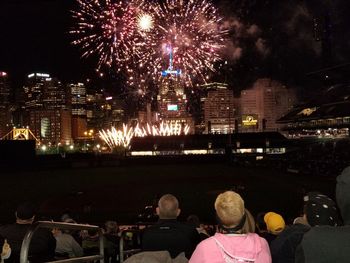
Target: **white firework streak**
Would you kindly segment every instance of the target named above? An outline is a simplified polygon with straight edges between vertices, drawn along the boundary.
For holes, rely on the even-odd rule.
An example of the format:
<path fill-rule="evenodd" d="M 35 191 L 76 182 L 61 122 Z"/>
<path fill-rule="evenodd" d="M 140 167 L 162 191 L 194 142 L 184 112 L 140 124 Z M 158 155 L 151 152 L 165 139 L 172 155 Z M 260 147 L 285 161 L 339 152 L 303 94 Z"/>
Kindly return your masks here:
<path fill-rule="evenodd" d="M 168 123 L 160 122 L 159 127 L 155 125 L 146 124 L 146 127 L 141 127 L 138 123 L 135 128 L 129 127 L 124 123 L 122 129 L 118 130 L 114 127 L 110 129 L 104 130 L 99 131 L 100 138 L 109 146 L 111 150 L 117 147 L 122 147 L 127 148 L 129 147 L 133 137 L 161 136 L 173 136 L 188 135 L 190 131 L 190 127 L 187 125 L 183 125 L 179 122 L 172 123 Z"/>

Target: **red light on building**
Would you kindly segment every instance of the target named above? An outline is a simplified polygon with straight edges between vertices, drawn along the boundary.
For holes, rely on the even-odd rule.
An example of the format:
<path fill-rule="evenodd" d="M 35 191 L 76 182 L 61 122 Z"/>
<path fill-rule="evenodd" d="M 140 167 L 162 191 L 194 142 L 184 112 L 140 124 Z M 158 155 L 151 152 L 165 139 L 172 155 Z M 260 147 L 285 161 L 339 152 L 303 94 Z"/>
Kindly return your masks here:
<path fill-rule="evenodd" d="M 6 77 L 7 75 L 7 73 L 5 72 L 0 72 L 0 77 Z"/>

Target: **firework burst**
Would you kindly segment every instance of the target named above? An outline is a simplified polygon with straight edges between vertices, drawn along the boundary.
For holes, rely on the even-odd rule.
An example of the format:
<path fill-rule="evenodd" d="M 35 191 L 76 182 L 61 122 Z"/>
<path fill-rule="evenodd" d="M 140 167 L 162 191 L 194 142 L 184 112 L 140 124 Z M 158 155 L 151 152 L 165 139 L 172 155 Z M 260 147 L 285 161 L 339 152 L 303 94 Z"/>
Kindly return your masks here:
<path fill-rule="evenodd" d="M 113 127 L 109 130 L 103 130 L 99 132 L 99 134 L 102 140 L 112 149 L 115 147 L 123 146 L 121 147 L 127 148 L 130 144 L 131 140 L 134 135 L 133 129 L 128 127 L 127 125 L 123 124 L 123 129 L 119 130 L 118 130 Z"/>
<path fill-rule="evenodd" d="M 173 68 L 181 71 L 187 82 L 192 82 L 192 80 L 199 77 L 205 81 L 208 72 L 214 71 L 214 63 L 221 59 L 220 52 L 224 45 L 225 37 L 227 32 L 220 27 L 221 19 L 218 14 L 218 10 L 209 2 L 205 0 L 190 0 L 186 1 L 170 0 L 166 0 L 164 4 L 153 5 L 152 15 L 155 22 L 155 26 L 147 35 L 145 39 L 147 50 L 142 53 L 142 58 L 143 64 L 150 64 L 155 71 L 159 74 L 160 70 L 165 69 L 169 66 L 169 46 L 172 47 L 173 57 Z"/>
<path fill-rule="evenodd" d="M 70 31 L 76 38 L 73 44 L 80 46 L 85 57 L 97 54 L 99 58 L 98 67 L 102 65 L 117 66 L 119 73 L 122 69 L 129 77 L 130 86 L 145 85 L 151 81 L 160 81 L 161 71 L 173 66 L 173 68 L 182 72 L 182 77 L 188 85 L 198 78 L 205 81 L 208 73 L 214 71 L 214 63 L 220 60 L 220 51 L 224 45 L 226 32 L 220 28 L 221 19 L 216 8 L 207 0 L 166 0 L 162 3 L 143 0 L 122 1 L 106 0 L 77 0 L 80 7 L 78 11 L 73 11 L 73 16 L 76 21 L 76 26 Z M 173 56 L 172 65 L 169 65 L 170 56 Z M 171 46 L 172 54 L 168 53 Z"/>
<path fill-rule="evenodd" d="M 153 28 L 154 24 L 154 23 L 153 19 L 151 15 L 144 13 L 142 13 L 137 16 L 137 21 L 138 29 L 141 31 L 147 32 L 151 30 Z"/>
<path fill-rule="evenodd" d="M 83 53 L 81 57 L 87 57 L 97 53 L 99 58 L 98 63 L 98 69 L 103 65 L 111 66 L 114 65 L 123 66 L 129 63 L 138 52 L 137 50 L 141 43 L 135 30 L 135 26 L 137 7 L 122 1 L 117 2 L 110 0 L 77 0 L 79 7 L 79 11 L 72 11 L 73 17 L 76 21 L 76 26 L 69 32 L 77 38 L 71 43 L 81 47 Z"/>

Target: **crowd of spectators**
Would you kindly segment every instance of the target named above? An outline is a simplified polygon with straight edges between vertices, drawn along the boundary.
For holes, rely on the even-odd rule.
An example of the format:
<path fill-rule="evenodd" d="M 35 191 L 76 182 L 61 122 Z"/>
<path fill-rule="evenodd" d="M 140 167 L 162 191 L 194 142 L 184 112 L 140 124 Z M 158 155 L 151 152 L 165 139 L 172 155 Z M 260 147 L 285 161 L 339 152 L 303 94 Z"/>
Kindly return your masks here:
<path fill-rule="evenodd" d="M 287 147 L 287 150 L 285 154 L 277 155 L 266 155 L 262 158 L 256 158 L 256 156 L 244 156 L 241 158 L 234 156 L 232 163 L 235 165 L 251 167 L 252 166 L 267 167 L 271 167 L 290 172 L 303 175 L 319 177 L 328 177 L 333 178 L 341 172 L 350 162 L 350 140 L 346 138 L 326 141 L 319 140 L 308 142 L 302 142 L 298 141 L 297 145 Z"/>
<path fill-rule="evenodd" d="M 333 177 L 338 174 L 349 164 L 350 160 L 350 151 L 349 153 L 350 141 L 347 139 L 340 139 L 342 140 L 332 141 L 317 142 L 297 149 L 286 154 L 284 161 L 284 167 L 288 169 L 296 170 L 304 175 L 319 176 Z"/>
<path fill-rule="evenodd" d="M 336 202 L 320 192 L 310 192 L 303 197 L 303 215 L 295 215 L 295 220 L 289 224 L 278 211 L 261 212 L 254 218 L 239 194 L 231 190 L 219 194 L 213 205 L 215 210 L 217 221 L 214 229 L 202 224 L 196 215 L 190 215 L 185 222 L 181 222 L 177 219 L 181 212 L 179 201 L 173 194 L 167 194 L 160 197 L 156 208 L 157 222 L 149 225 L 138 226 L 136 231 L 122 231 L 116 221 L 107 221 L 103 227 L 104 252 L 105 262 L 120 263 L 120 244 L 122 239 L 124 249 L 135 249 L 135 254 L 127 258 L 124 262 L 129 263 L 143 262 L 154 263 L 218 263 L 247 262 L 265 263 L 274 262 L 278 263 L 301 262 L 347 262 L 350 255 L 350 165 L 337 177 L 336 196 Z M 98 231 L 76 231 L 54 228 L 50 230 L 38 228 L 34 233 L 29 248 L 29 262 L 42 262 L 100 254 L 99 235 Z M 15 214 L 16 219 L 15 223 L 0 227 L 0 235 L 2 246 L 1 260 L 5 262 L 19 262 L 22 242 L 28 230 L 35 220 L 36 214 L 35 207 L 29 203 L 19 205 Z M 77 223 L 68 215 L 63 215 L 60 221 L 73 224 Z"/>

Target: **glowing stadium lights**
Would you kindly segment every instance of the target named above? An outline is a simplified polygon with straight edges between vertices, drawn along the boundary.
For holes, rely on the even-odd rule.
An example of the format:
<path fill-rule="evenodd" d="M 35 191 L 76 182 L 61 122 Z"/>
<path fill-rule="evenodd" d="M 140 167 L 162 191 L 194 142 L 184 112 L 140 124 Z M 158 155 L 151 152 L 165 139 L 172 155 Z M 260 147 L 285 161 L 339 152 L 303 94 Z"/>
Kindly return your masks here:
<path fill-rule="evenodd" d="M 50 78 L 50 75 L 45 73 L 31 73 L 33 74 L 29 74 L 28 77 L 28 78 L 39 77 L 46 78 Z"/>

